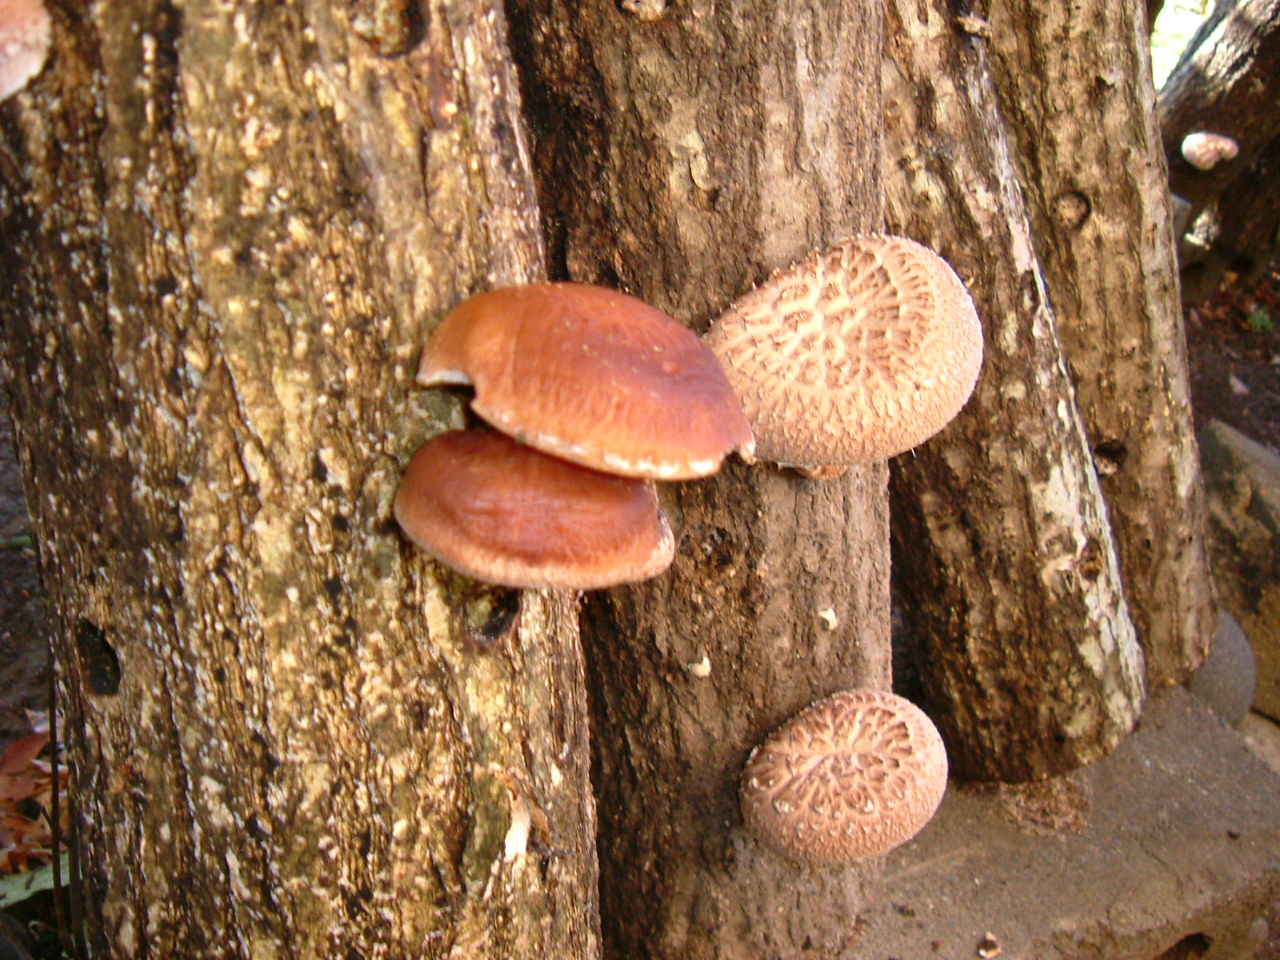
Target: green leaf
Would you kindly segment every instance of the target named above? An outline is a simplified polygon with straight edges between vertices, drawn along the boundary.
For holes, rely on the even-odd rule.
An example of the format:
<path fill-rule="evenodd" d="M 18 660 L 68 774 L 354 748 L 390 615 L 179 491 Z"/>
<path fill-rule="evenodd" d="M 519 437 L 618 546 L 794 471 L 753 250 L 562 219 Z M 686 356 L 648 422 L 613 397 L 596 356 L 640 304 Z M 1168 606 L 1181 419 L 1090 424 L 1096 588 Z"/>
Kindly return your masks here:
<path fill-rule="evenodd" d="M 1275 318 L 1265 308 L 1256 308 L 1247 315 L 1246 321 L 1251 330 L 1260 333 L 1273 333 L 1276 328 Z"/>
<path fill-rule="evenodd" d="M 47 864 L 37 869 L 0 878 L 0 909 L 5 909 L 23 901 L 42 891 L 54 889 L 54 873 L 52 864 Z M 60 857 L 60 871 L 64 881 L 69 875 L 69 852 L 63 852 Z"/>

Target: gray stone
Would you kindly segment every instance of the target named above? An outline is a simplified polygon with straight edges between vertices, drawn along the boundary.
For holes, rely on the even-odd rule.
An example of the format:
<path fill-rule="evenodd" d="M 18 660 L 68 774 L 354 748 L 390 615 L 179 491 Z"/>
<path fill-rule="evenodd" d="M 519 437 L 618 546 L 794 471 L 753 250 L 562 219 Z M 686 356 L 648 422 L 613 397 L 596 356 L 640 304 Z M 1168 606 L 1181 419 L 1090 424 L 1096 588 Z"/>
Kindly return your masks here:
<path fill-rule="evenodd" d="M 1218 421 L 1212 421 L 1198 434 L 1207 497 L 1210 562 L 1222 605 L 1234 616 L 1252 645 L 1257 661 L 1257 690 L 1253 709 L 1280 720 L 1280 455 Z"/>
<path fill-rule="evenodd" d="M 1069 776 L 1027 789 L 1020 804 L 1017 791 L 951 787 L 934 821 L 914 840 L 889 855 L 877 900 L 867 909 L 842 960 L 914 960 L 998 956 L 1003 960 L 1164 960 L 1191 956 L 1209 960 L 1249 960 L 1263 941 L 1267 908 L 1280 896 L 1280 777 L 1253 754 L 1236 731 L 1220 722 L 1200 700 L 1181 688 L 1172 688 L 1149 702 L 1140 727 L 1111 756 Z"/>
<path fill-rule="evenodd" d="M 1226 722 L 1233 725 L 1239 724 L 1248 715 L 1255 696 L 1257 675 L 1255 655 L 1249 641 L 1239 624 L 1229 612 L 1220 610 L 1218 629 L 1206 660 L 1189 682 L 1189 689 L 1208 704 L 1213 711 Z"/>

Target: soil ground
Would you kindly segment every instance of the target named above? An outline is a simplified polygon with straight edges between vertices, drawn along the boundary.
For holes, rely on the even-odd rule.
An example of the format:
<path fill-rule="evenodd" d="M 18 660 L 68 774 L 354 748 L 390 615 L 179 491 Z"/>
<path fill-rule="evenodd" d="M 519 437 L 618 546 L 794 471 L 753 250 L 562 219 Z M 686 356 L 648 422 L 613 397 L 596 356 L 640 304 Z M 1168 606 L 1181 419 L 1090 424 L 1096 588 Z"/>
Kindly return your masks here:
<path fill-rule="evenodd" d="M 1190 358 L 1194 414 L 1198 428 L 1215 417 L 1280 454 L 1280 259 L 1256 281 L 1245 285 L 1229 277 L 1212 301 L 1189 308 L 1186 325 Z"/>
<path fill-rule="evenodd" d="M 0 480 L 0 746 L 28 732 L 26 709 L 44 709 L 47 698 L 48 637 L 34 549 L 31 543 L 25 503 L 7 415 L 7 401 L 0 398 Z"/>
<path fill-rule="evenodd" d="M 1188 308 L 1186 321 L 1194 415 L 1198 429 L 1211 419 L 1219 419 L 1280 454 L 1280 258 L 1259 279 L 1245 284 L 1229 275 L 1213 299 Z M 1274 904 L 1269 917 L 1270 938 L 1253 960 L 1280 960 L 1280 903 Z"/>

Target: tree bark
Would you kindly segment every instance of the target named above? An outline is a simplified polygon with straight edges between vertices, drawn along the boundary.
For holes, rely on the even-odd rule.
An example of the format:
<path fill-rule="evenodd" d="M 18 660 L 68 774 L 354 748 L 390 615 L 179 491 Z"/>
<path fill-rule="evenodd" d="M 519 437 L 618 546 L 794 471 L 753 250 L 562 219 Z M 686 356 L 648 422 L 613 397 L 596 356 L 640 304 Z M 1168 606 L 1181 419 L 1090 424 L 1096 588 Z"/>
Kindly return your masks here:
<path fill-rule="evenodd" d="M 982 33 L 963 33 L 944 4 L 895 1 L 887 5 L 887 42 L 882 84 L 886 122 L 886 218 L 890 228 L 937 248 L 967 281 L 983 319 L 986 344 L 983 371 L 973 398 L 956 421 L 928 444 L 894 461 L 893 496 L 895 582 L 914 658 L 921 660 L 926 703 L 946 739 L 952 769 L 963 776 L 1002 780 L 1035 780 L 1093 760 L 1109 751 L 1137 721 L 1143 692 L 1142 659 L 1120 582 L 1118 563 L 1067 370 L 993 86 Z"/>
<path fill-rule="evenodd" d="M 1214 295 L 1228 271 L 1236 276 L 1235 283 L 1244 288 L 1271 266 L 1280 248 L 1280 139 L 1278 135 L 1252 163 L 1248 171 L 1211 204 L 1196 226 L 1194 253 L 1183 252 L 1181 270 L 1182 298 L 1185 305 L 1198 304 Z"/>
<path fill-rule="evenodd" d="M 1146 18 L 1144 28 L 1149 41 L 1153 30 L 1155 21 L 1160 14 L 1164 6 L 1164 0 L 1145 0 L 1145 8 Z"/>
<path fill-rule="evenodd" d="M 748 751 L 783 720 L 813 700 L 844 687 L 888 685 L 886 469 L 877 463 L 827 483 L 733 461 L 715 479 L 665 489 L 682 539 L 673 571 L 647 585 L 590 596 L 584 607 L 592 701 L 605 939 L 611 955 L 632 958 L 781 958 L 835 955 L 854 935 L 852 920 L 878 862 L 829 871 L 800 866 L 762 848 L 744 833 L 737 798 L 737 780 Z M 540 160 L 540 196 L 561 271 L 574 279 L 622 285 L 703 332 L 715 315 L 767 273 L 850 233 L 879 228 L 878 5 L 862 0 L 805 5 L 739 4 L 732 11 L 709 4 L 562 4 L 521 0 L 513 8 L 513 29 Z"/>
<path fill-rule="evenodd" d="M 1068 9 L 1019 0 L 995 0 L 990 12 L 996 90 L 1013 136 L 1019 179 L 1024 188 L 1035 242 L 1076 389 L 1077 401 L 1108 505 L 1130 611 L 1146 657 L 1148 683 L 1153 687 L 1185 681 L 1203 660 L 1216 629 L 1203 537 L 1204 507 L 1190 403 L 1189 377 L 1168 198 L 1168 179 L 1154 116 L 1149 47 L 1141 1 L 1091 0 Z"/>
<path fill-rule="evenodd" d="M 1273 179 L 1280 147 L 1280 116 L 1274 108 L 1280 76 L 1280 5 L 1276 0 L 1243 0 L 1237 3 L 1221 3 L 1197 33 L 1159 95 L 1157 102 L 1163 145 L 1170 166 L 1170 188 L 1190 205 L 1186 216 L 1192 227 L 1181 251 L 1182 302 L 1190 305 L 1212 296 L 1227 269 L 1248 277 L 1266 268 L 1279 250 L 1280 197 Z M 1220 161 L 1210 170 L 1198 170 L 1183 158 L 1180 145 L 1187 134 L 1201 130 L 1233 136 L 1241 150 L 1234 159 Z"/>
<path fill-rule="evenodd" d="M 401 465 L 424 437 L 463 418 L 457 401 L 410 389 L 423 334 L 468 289 L 541 276 L 543 258 L 501 8 L 442 2 L 396 9 L 311 3 L 136 2 L 57 9 L 53 66 L 5 111 L 0 223 L 5 241 L 0 347 L 51 607 L 71 742 L 91 941 L 104 957 L 598 957 L 598 925 L 583 667 L 571 597 L 486 589 L 440 569 L 400 538 L 389 512 Z"/>
<path fill-rule="evenodd" d="M 1274 108 L 1280 96 L 1280 0 L 1222 0 L 1198 31 L 1160 91 L 1157 106 L 1157 117 L 1165 155 L 1168 159 L 1171 191 L 1192 204 L 1192 218 L 1245 174 L 1256 159 L 1280 133 L 1280 112 Z M 1221 162 L 1207 172 L 1194 168 L 1183 158 L 1180 147 L 1184 136 L 1197 130 L 1225 134 L 1237 140 L 1241 150 L 1235 159 Z"/>

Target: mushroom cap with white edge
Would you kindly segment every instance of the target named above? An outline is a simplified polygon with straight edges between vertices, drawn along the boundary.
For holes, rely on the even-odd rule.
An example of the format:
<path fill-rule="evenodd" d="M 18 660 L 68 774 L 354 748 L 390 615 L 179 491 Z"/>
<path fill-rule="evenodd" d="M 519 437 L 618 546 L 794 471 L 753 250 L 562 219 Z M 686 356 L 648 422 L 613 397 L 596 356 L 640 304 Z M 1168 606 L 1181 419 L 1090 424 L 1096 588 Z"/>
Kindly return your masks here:
<path fill-rule="evenodd" d="M 945 791 L 948 764 L 941 736 L 924 712 L 905 699 L 889 692 L 868 689 L 844 691 L 813 703 L 785 723 L 750 754 L 740 780 L 741 808 L 747 828 L 763 844 L 797 861 L 832 864 L 881 855 L 914 836 L 931 819 Z"/>
<path fill-rule="evenodd" d="M 957 414 L 974 389 L 982 359 L 982 328 L 971 297 L 955 271 L 933 251 L 909 238 L 861 235 L 773 274 L 767 281 L 734 303 L 712 326 L 705 339 L 722 360 L 755 433 L 757 458 L 786 465 L 824 467 L 885 459 L 911 449 L 934 435 Z"/>
<path fill-rule="evenodd" d="M 51 20 L 42 0 L 0 0 L 0 102 L 21 90 L 43 68 L 51 43 Z"/>
<path fill-rule="evenodd" d="M 724 457 L 735 450 L 750 458 L 753 446 L 750 428 L 720 362 L 697 335 L 663 312 L 631 296 L 605 288 L 573 283 L 544 283 L 498 289 L 474 296 L 454 309 L 433 333 L 424 351 L 417 380 L 422 385 L 462 384 L 474 386 L 473 410 L 494 427 L 551 455 L 618 475 L 667 480 L 691 479 L 716 473 Z"/>
<path fill-rule="evenodd" d="M 410 540 L 443 563 L 477 580 L 519 588 L 595 589 L 646 579 L 667 570 L 674 556 L 674 538 L 650 482 L 600 473 L 541 453 L 488 429 L 442 433 L 420 446 L 408 464 L 395 497 L 394 516 Z"/>

